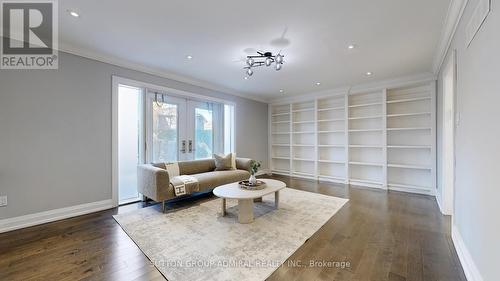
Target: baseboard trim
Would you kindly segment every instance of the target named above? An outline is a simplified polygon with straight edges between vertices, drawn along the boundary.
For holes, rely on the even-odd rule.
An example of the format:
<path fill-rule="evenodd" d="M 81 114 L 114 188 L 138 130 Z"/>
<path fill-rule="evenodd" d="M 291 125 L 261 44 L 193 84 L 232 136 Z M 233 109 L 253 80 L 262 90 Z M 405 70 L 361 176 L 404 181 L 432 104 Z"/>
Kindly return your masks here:
<path fill-rule="evenodd" d="M 452 228 L 452 240 L 454 244 L 455 248 L 461 264 L 465 274 L 468 281 L 483 281 L 483 279 L 466 246 L 457 227 L 453 223 Z"/>
<path fill-rule="evenodd" d="M 87 214 L 112 208 L 114 207 L 111 199 L 106 200 L 89 203 L 52 210 L 5 219 L 0 220 L 0 233 L 2 233 L 28 227 L 78 216 Z"/>
<path fill-rule="evenodd" d="M 444 215 L 448 215 L 449 214 L 445 214 L 444 210 L 442 206 L 442 200 L 441 196 L 439 192 L 436 192 L 436 194 L 435 198 L 439 209 L 442 214 Z"/>

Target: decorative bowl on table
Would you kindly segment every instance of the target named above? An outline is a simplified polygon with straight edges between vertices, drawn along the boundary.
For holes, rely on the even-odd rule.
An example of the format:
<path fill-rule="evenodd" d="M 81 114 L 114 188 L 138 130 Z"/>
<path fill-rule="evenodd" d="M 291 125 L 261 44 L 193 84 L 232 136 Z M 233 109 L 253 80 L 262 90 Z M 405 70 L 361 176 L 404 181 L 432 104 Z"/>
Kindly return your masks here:
<path fill-rule="evenodd" d="M 255 184 L 250 183 L 248 180 L 244 180 L 246 181 L 241 181 L 238 183 L 240 187 L 240 188 L 248 190 L 260 190 L 265 188 L 266 186 L 265 182 L 263 181 L 257 180 Z"/>

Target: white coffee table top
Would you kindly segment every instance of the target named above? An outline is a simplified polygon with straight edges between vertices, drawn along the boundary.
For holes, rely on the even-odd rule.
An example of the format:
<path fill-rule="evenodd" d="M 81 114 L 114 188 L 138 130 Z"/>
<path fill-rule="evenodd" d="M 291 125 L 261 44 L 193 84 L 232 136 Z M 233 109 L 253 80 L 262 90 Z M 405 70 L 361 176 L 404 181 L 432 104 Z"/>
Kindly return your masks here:
<path fill-rule="evenodd" d="M 217 187 L 213 190 L 214 195 L 218 197 L 232 199 L 252 199 L 259 198 L 263 196 L 280 190 L 286 187 L 286 184 L 280 181 L 271 179 L 258 179 L 266 183 L 266 188 L 259 190 L 247 190 L 240 188 L 238 183 L 232 183 L 224 185 Z"/>

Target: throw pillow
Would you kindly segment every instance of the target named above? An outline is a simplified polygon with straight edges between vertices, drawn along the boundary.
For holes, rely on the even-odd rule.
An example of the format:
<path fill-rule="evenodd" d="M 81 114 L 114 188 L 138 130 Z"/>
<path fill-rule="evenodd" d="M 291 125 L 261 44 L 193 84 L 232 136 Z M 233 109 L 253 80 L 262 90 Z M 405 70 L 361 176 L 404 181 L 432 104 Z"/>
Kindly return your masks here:
<path fill-rule="evenodd" d="M 224 155 L 219 155 L 215 154 L 213 155 L 214 157 L 216 169 L 215 168 L 216 171 L 229 170 L 233 170 L 233 155 L 231 152 L 230 154 Z"/>

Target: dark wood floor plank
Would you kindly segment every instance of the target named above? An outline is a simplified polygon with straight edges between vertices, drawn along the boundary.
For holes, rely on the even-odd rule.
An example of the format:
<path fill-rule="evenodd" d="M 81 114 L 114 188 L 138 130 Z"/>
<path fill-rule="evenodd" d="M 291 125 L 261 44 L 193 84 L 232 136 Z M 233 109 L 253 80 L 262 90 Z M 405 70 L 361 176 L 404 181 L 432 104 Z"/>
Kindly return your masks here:
<path fill-rule="evenodd" d="M 292 188 L 350 199 L 348 203 L 270 276 L 267 280 L 296 280 L 389 281 L 466 280 L 450 236 L 450 219 L 441 215 L 433 197 L 397 192 L 391 192 L 290 178 L 274 175 Z M 159 206 L 145 203 L 137 203 L 105 211 L 6 233 L 0 234 L 0 280 L 145 280 L 165 280 L 161 274 L 113 219 L 111 215 L 144 207 L 150 207 L 159 210 Z M 171 204 L 171 208 L 180 208 L 213 199 L 209 194 L 190 200 Z M 323 262 L 349 262 L 350 267 L 332 266 L 317 266 Z M 310 266 L 310 261 L 316 261 L 315 266 Z M 295 266 L 299 260 L 302 266 Z"/>

